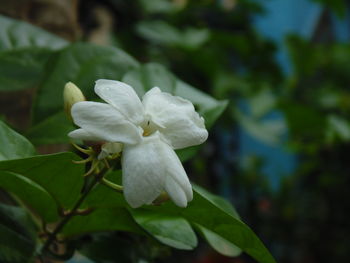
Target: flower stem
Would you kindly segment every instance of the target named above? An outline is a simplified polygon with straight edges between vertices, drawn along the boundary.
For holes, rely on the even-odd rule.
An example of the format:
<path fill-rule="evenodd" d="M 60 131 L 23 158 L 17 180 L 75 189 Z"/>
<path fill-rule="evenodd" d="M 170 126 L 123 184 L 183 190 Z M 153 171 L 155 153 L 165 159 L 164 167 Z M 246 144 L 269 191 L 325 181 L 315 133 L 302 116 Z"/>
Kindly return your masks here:
<path fill-rule="evenodd" d="M 94 177 L 94 179 L 84 192 L 82 194 L 75 204 L 74 206 L 64 217 L 57 225 L 53 231 L 53 232 L 49 234 L 49 238 L 47 240 L 44 244 L 41 250 L 43 252 L 47 251 L 55 240 L 57 235 L 69 221 L 76 213 L 83 202 L 90 192 L 94 187 L 100 180 L 105 172 L 106 171 L 104 171 Z"/>
<path fill-rule="evenodd" d="M 102 178 L 101 181 L 101 183 L 109 187 L 118 192 L 123 193 L 123 187 L 120 185 L 115 184 L 108 180 L 104 178 Z"/>

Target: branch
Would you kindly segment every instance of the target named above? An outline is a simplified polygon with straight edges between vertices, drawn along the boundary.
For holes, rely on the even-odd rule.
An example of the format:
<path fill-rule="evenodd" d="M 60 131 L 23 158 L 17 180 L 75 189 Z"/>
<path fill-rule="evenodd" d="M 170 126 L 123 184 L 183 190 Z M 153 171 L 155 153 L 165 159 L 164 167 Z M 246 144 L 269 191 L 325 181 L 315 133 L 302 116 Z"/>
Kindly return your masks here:
<path fill-rule="evenodd" d="M 49 238 L 47 240 L 44 244 L 41 251 L 43 252 L 47 251 L 51 251 L 49 249 L 51 245 L 56 239 L 57 234 L 58 234 L 69 221 L 72 217 L 78 214 L 80 214 L 78 209 L 82 204 L 90 192 L 94 187 L 101 179 L 106 171 L 107 170 L 103 170 L 100 174 L 95 175 L 94 179 L 91 183 L 82 194 L 75 204 L 73 208 L 67 213 L 65 214 L 63 219 L 60 222 L 55 228 L 52 233 L 49 234 Z"/>

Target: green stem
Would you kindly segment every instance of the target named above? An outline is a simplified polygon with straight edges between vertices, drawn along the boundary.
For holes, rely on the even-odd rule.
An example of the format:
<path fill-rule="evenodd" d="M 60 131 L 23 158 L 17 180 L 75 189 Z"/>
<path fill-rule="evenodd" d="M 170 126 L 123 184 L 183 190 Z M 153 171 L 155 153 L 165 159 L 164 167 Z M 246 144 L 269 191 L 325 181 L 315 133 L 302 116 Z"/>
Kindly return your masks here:
<path fill-rule="evenodd" d="M 96 184 L 97 184 L 104 173 L 95 176 L 94 180 L 91 183 L 80 197 L 74 206 L 70 211 L 71 212 L 67 213 L 60 223 L 57 225 L 52 233 L 50 233 L 49 237 L 43 246 L 42 251 L 43 252 L 49 249 L 52 243 L 56 238 L 56 236 L 63 228 L 76 213 L 79 208 L 80 207 L 87 196 Z"/>
<path fill-rule="evenodd" d="M 101 183 L 113 189 L 114 190 L 116 190 L 118 192 L 123 193 L 123 187 L 119 185 L 115 184 L 108 180 L 104 178 L 102 178 L 101 181 Z"/>

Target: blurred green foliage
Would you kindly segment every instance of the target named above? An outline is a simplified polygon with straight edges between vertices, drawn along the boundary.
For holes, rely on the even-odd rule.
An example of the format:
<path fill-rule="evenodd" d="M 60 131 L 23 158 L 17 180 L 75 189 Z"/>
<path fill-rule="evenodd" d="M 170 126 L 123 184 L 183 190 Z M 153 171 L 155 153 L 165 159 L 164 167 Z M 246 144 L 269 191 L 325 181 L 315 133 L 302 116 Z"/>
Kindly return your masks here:
<path fill-rule="evenodd" d="M 346 43 L 337 43 L 335 39 L 310 38 L 320 40 L 306 40 L 291 34 L 286 39 L 293 70 L 290 75 L 285 76 L 274 61 L 275 47 L 273 43 L 262 38 L 253 27 L 251 21 L 253 15 L 265 12 L 253 1 L 232 1 L 233 5 L 227 6 L 225 1 L 182 1 L 183 5 L 176 5 L 177 1 L 139 1 L 132 6 L 123 6 L 122 1 L 109 1 L 127 22 L 121 24 L 116 35 L 116 43 L 143 61 L 158 61 L 172 69 L 182 79 L 212 94 L 217 98 L 231 100 L 228 108 L 221 120 L 221 126 L 231 129 L 234 122 L 259 141 L 273 145 L 280 143 L 288 130 L 288 141 L 284 141 L 287 149 L 299 156 L 299 165 L 296 171 L 284 180 L 278 193 L 271 193 L 269 184 L 260 172 L 262 161 L 253 156 L 242 167 L 235 161 L 220 161 L 225 168 L 232 170 L 232 177 L 228 180 L 232 185 L 236 203 L 242 215 L 269 241 L 279 262 L 347 262 L 349 258 L 346 251 L 349 244 L 346 238 L 350 233 L 346 215 L 350 207 L 348 191 L 350 169 L 348 163 L 350 132 L 349 90 L 350 76 L 350 46 Z M 201 155 L 190 166 L 202 174 L 198 180 L 214 187 L 218 184 L 213 174 L 217 172 L 212 165 L 213 158 Z M 320 1 L 326 8 L 324 17 L 329 17 L 333 11 L 340 17 L 344 17 L 348 1 Z M 285 120 L 264 120 L 265 115 L 276 110 L 284 114 Z M 243 100 L 249 104 L 249 114 L 236 106 Z M 188 40 L 187 32 L 192 31 L 192 40 Z M 319 33 L 327 26 L 320 23 Z M 223 156 L 219 149 L 214 153 Z"/>

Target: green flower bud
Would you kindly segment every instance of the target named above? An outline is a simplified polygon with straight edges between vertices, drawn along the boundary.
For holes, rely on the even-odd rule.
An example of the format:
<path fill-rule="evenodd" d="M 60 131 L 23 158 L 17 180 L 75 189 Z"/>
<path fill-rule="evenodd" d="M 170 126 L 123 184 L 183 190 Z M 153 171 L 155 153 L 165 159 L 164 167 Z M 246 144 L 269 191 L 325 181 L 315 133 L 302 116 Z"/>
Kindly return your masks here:
<path fill-rule="evenodd" d="M 71 109 L 74 104 L 78 102 L 84 101 L 86 100 L 85 97 L 81 91 L 74 83 L 70 82 L 69 82 L 65 85 L 63 93 L 64 103 L 64 109 L 67 115 L 71 120 L 72 118 L 71 113 Z"/>

